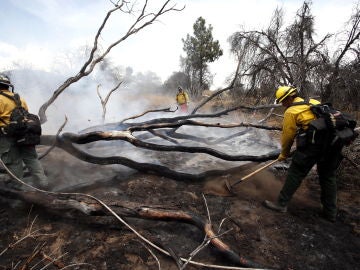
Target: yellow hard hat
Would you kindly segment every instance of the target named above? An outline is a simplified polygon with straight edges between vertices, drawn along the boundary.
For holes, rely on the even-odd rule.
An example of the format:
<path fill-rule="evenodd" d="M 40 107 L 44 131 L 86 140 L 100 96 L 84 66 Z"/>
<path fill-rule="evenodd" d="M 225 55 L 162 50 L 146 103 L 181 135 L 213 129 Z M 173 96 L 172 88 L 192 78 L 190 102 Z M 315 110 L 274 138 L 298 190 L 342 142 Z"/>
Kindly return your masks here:
<path fill-rule="evenodd" d="M 276 103 L 281 103 L 285 98 L 289 96 L 293 96 L 297 94 L 297 89 L 295 87 L 289 86 L 280 86 L 276 91 L 276 95 L 275 93 L 276 99 Z"/>
<path fill-rule="evenodd" d="M 0 73 L 0 84 L 4 84 L 5 85 L 10 86 L 11 84 L 10 80 L 8 76 L 2 73 Z"/>

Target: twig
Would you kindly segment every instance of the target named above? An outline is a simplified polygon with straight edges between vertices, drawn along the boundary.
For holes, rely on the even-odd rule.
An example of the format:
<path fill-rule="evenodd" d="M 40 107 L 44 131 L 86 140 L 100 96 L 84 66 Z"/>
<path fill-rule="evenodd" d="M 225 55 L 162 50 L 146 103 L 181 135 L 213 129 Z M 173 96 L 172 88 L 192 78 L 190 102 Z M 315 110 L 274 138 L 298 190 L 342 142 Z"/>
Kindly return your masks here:
<path fill-rule="evenodd" d="M 27 220 L 28 218 L 27 222 L 29 227 L 30 222 L 30 218 L 33 207 L 33 205 L 31 205 L 28 215 Z M 34 217 L 37 218 L 37 217 L 38 216 Z"/>
<path fill-rule="evenodd" d="M 189 257 L 185 262 L 180 269 L 181 270 L 185 269 L 188 263 L 192 262 L 192 259 L 202 250 L 209 245 L 212 239 L 219 238 L 225 234 L 231 231 L 233 229 L 230 229 L 220 234 L 216 235 L 212 237 L 209 237 L 205 236 L 203 241 L 195 250 L 190 253 Z M 221 268 L 224 269 L 229 269 L 227 268 Z M 249 269 L 251 268 L 247 268 L 245 269 Z"/>
<path fill-rule="evenodd" d="M 148 251 L 156 261 L 158 266 L 158 269 L 161 270 L 161 265 L 159 260 L 152 250 L 147 247 L 144 243 L 140 242 L 139 242 L 144 248 L 148 250 Z"/>
<path fill-rule="evenodd" d="M 190 253 L 188 258 L 185 262 L 180 268 L 180 270 L 183 270 L 193 258 L 195 256 L 210 243 L 210 239 L 208 238 L 206 234 L 201 244 L 194 250 Z M 209 209 L 207 203 L 206 198 L 204 194 L 202 194 L 202 195 L 207 213 L 208 222 L 211 226 L 211 218 Z"/>
<path fill-rule="evenodd" d="M 24 270 L 28 269 L 28 265 L 40 252 L 43 247 L 44 247 L 45 243 L 44 242 L 40 248 L 36 247 L 33 252 L 28 258 L 25 262 L 22 267 L 19 268 L 19 270 Z"/>
<path fill-rule="evenodd" d="M 181 269 L 183 265 L 183 262 L 182 262 L 180 257 L 176 254 L 172 248 L 168 247 L 167 248 L 168 253 L 169 251 L 170 257 L 172 257 L 173 258 L 178 268 Z"/>
<path fill-rule="evenodd" d="M 50 262 L 40 269 L 40 270 L 44 270 L 54 263 L 55 262 L 62 258 L 63 257 L 67 255 L 67 251 L 66 253 L 62 254 L 56 258 L 55 259 L 51 259 L 51 262 Z"/>
<path fill-rule="evenodd" d="M 209 224 L 213 224 L 211 222 L 211 218 L 209 209 L 207 203 L 206 198 L 204 194 L 202 194 L 202 195 L 206 209 L 207 213 L 208 220 Z"/>
<path fill-rule="evenodd" d="M 192 259 L 202 250 L 206 247 L 208 246 L 212 239 L 218 238 L 232 230 L 231 228 L 230 230 L 228 230 L 223 233 L 216 235 L 212 237 L 207 237 L 207 235 L 205 235 L 203 242 L 194 250 L 189 254 L 189 258 L 185 262 L 180 268 L 180 270 L 183 270 Z M 204 194 L 202 194 L 207 213 L 208 221 L 211 227 L 211 219 L 210 212 L 208 207 L 206 198 Z M 226 219 L 223 219 L 220 224 L 219 228 L 219 232 L 223 223 Z"/>
<path fill-rule="evenodd" d="M 0 252 L 0 257 L 10 249 L 14 248 L 17 245 L 23 241 L 28 238 L 34 238 L 38 236 L 41 236 L 36 234 L 39 230 L 32 231 L 32 227 L 34 222 L 36 218 L 35 218 L 31 224 L 30 228 L 24 232 L 26 232 L 26 234 L 24 236 L 15 242 L 11 244 L 7 245 L 9 246 L 4 249 L 4 250 Z"/>
<path fill-rule="evenodd" d="M 218 235 L 220 233 L 221 229 L 222 226 L 224 222 L 228 220 L 228 218 L 223 218 L 220 223 L 218 231 Z"/>
<path fill-rule="evenodd" d="M 73 263 L 75 264 L 71 264 L 64 267 L 59 270 L 69 269 L 67 268 L 78 266 L 85 265 L 89 266 L 94 267 L 95 270 L 97 268 L 93 265 L 88 263 Z"/>
<path fill-rule="evenodd" d="M 47 255 L 43 253 L 42 254 L 43 257 L 37 264 L 33 265 L 30 269 L 31 270 L 35 269 L 40 263 L 46 260 L 49 260 L 49 257 L 51 261 L 52 260 L 51 256 L 60 249 L 60 246 L 58 246 L 55 250 L 48 255 Z M 54 264 L 57 265 L 57 264 L 58 263 Z"/>
<path fill-rule="evenodd" d="M 165 140 L 175 144 L 179 144 L 179 142 L 174 139 L 167 137 L 169 136 L 164 135 L 157 131 L 153 130 L 150 129 L 149 132 L 154 135 Z"/>
<path fill-rule="evenodd" d="M 203 106 L 209 101 L 223 92 L 233 89 L 237 78 L 238 76 L 239 71 L 240 67 L 240 60 L 237 65 L 236 70 L 234 76 L 234 77 L 229 85 L 229 86 L 226 87 L 222 89 L 215 92 L 207 98 L 205 99 L 199 104 L 195 107 L 191 113 L 192 114 L 194 114 Z"/>
<path fill-rule="evenodd" d="M 159 109 L 148 110 L 140 114 L 126 118 L 119 122 L 122 123 L 126 121 L 131 119 L 135 119 L 140 117 L 148 113 L 155 112 L 174 112 L 177 110 L 171 110 L 170 106 L 169 108 Z"/>
<path fill-rule="evenodd" d="M 47 155 L 54 149 L 56 144 L 56 140 L 54 140 L 54 142 L 43 154 L 38 157 L 39 160 L 46 156 Z M 55 136 L 57 138 L 65 126 L 68 120 L 67 116 L 65 114 L 65 120 L 64 122 L 60 127 Z"/>
<path fill-rule="evenodd" d="M 194 257 L 203 249 L 210 243 L 210 240 L 205 235 L 203 242 L 194 250 L 190 253 L 188 258 L 183 264 L 180 269 L 181 270 L 185 269 L 185 268 Z"/>

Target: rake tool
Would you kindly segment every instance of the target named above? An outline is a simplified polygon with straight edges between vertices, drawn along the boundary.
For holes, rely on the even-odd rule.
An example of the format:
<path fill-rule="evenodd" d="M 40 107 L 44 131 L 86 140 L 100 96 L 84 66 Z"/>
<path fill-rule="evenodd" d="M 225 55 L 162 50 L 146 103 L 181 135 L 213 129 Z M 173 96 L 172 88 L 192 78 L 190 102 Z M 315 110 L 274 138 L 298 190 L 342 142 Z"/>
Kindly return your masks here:
<path fill-rule="evenodd" d="M 225 182 L 226 187 L 230 193 L 234 194 L 232 188 L 238 184 L 249 178 L 263 170 L 277 162 L 278 160 L 276 159 L 265 165 L 259 168 L 245 176 L 238 180 L 232 184 L 230 184 L 226 179 Z"/>

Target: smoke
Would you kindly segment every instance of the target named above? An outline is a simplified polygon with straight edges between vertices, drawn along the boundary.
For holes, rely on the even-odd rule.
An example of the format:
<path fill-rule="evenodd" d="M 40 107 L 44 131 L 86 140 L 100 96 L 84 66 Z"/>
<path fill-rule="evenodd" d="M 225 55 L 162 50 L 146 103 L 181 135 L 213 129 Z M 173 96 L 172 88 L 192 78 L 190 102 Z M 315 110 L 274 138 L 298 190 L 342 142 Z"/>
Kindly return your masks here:
<path fill-rule="evenodd" d="M 116 67 L 110 62 L 104 62 L 88 76 L 73 84 L 57 97 L 54 103 L 50 105 L 46 112 L 48 120 L 43 126 L 43 134 L 55 134 L 67 115 L 68 121 L 63 131 L 78 132 L 90 127 L 102 124 L 102 107 L 97 92 L 98 88 L 103 98 L 122 80 L 120 87 L 111 96 L 106 106 L 106 114 L 105 123 L 118 122 L 126 118 L 140 114 L 147 110 L 167 108 L 173 106 L 175 102 L 176 88 L 173 95 L 165 96 L 161 94 L 162 84 L 158 76 L 152 72 L 142 73 L 136 72 L 130 67 Z M 160 152 L 137 148 L 129 143 L 120 141 L 99 142 L 79 147 L 92 154 L 102 156 L 120 155 L 137 161 L 163 165 L 175 170 L 190 173 L 200 173 L 204 171 L 216 169 L 228 169 L 242 164 L 242 162 L 225 161 L 206 154 L 202 154 L 171 152 Z M 219 151 L 233 155 L 261 155 L 277 149 L 278 145 L 272 140 L 266 132 L 253 129 L 239 128 L 227 129 L 191 126 L 178 128 L 178 132 L 193 135 L 215 141 L 221 138 L 227 138 L 223 142 L 212 145 L 186 140 L 178 139 L 179 144 L 187 146 L 200 146 L 212 148 Z M 10 76 L 16 91 L 26 100 L 31 112 L 37 113 L 41 105 L 49 99 L 57 88 L 67 79 L 76 73 L 65 63 L 62 73 L 57 62 L 57 72 L 48 72 L 24 68 L 11 70 Z M 64 179 L 59 182 L 58 189 L 69 184 L 76 184 L 95 181 L 104 177 L 108 178 L 123 171 L 128 173 L 129 169 L 118 165 L 107 166 L 106 173 L 102 173 L 96 168 L 99 174 L 89 174 L 85 167 L 79 170 L 66 163 L 59 164 L 60 172 L 51 171 L 50 178 L 58 179 L 60 174 Z M 152 118 L 177 116 L 177 113 L 151 113 L 131 121 L 145 121 Z M 174 145 L 167 141 L 156 137 L 148 141 L 153 143 Z M 221 121 L 235 122 L 242 120 L 223 117 Z M 240 132 L 244 134 L 232 137 L 228 136 Z"/>
<path fill-rule="evenodd" d="M 97 92 L 98 87 L 101 96 L 104 100 L 109 92 L 117 85 L 122 82 L 120 86 L 116 91 L 112 93 L 106 106 L 105 122 L 117 122 L 128 117 L 139 114 L 146 110 L 155 109 L 149 97 L 152 93 L 156 93 L 161 87 L 162 82 L 156 74 L 151 72 L 145 73 L 134 73 L 131 68 L 127 68 L 117 67 L 116 70 L 109 70 L 114 66 L 104 67 L 104 65 L 94 70 L 91 75 L 83 78 L 69 87 L 61 94 L 57 98 L 50 106 L 46 112 L 48 120 L 43 126 L 44 134 L 54 134 L 65 120 L 67 115 L 68 121 L 64 131 L 76 132 L 91 126 L 98 125 L 102 123 L 103 108 Z M 68 65 L 64 64 L 64 73 L 49 72 L 30 69 L 14 69 L 10 71 L 10 77 L 16 91 L 27 101 L 29 108 L 32 113 L 38 113 L 39 108 L 52 96 L 54 92 L 66 79 L 75 74 L 74 70 L 71 76 Z M 162 104 L 166 107 L 172 104 Z M 59 63 L 57 63 L 57 69 L 59 70 Z"/>

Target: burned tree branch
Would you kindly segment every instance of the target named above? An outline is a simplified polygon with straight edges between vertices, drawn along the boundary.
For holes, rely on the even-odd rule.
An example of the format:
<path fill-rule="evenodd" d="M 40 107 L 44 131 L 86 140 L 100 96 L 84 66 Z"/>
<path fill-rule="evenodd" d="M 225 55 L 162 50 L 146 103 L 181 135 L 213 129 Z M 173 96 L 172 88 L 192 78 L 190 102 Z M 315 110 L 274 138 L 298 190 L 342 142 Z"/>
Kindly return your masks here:
<path fill-rule="evenodd" d="M 145 115 L 145 114 L 153 112 L 175 112 L 176 110 L 174 111 L 169 108 L 164 108 L 164 109 L 148 110 L 142 113 L 141 114 L 126 118 L 119 122 L 122 123 L 126 121 L 131 119 L 135 119 Z"/>
<path fill-rule="evenodd" d="M 250 111 L 255 111 L 274 108 L 277 108 L 281 106 L 281 104 L 264 104 L 266 105 L 251 106 L 239 105 L 214 113 L 195 114 L 185 115 L 169 118 L 159 118 L 150 120 L 145 122 L 133 123 L 129 123 L 125 126 L 123 127 L 130 128 L 134 126 L 151 125 L 156 124 L 173 123 L 178 122 L 182 120 L 185 120 L 195 118 L 214 118 L 229 114 L 231 112 L 239 110 Z M 119 123 L 113 123 L 112 126 L 116 126 L 121 127 L 122 122 L 117 122 Z"/>
<path fill-rule="evenodd" d="M 90 54 L 87 60 L 76 75 L 67 79 L 66 81 L 55 90 L 51 98 L 42 105 L 39 110 L 39 116 L 42 124 L 47 121 L 46 112 L 47 108 L 53 103 L 62 92 L 72 84 L 78 81 L 82 78 L 87 76 L 94 70 L 95 66 L 103 60 L 110 52 L 114 47 L 118 45 L 125 40 L 155 22 L 158 18 L 166 13 L 174 11 L 182 11 L 183 8 L 179 9 L 175 8 L 175 5 L 169 8 L 168 7 L 170 0 L 167 0 L 156 13 L 146 13 L 147 2 L 146 0 L 143 6 L 142 11 L 137 17 L 134 22 L 129 28 L 124 35 L 114 42 L 107 47 L 99 56 L 94 55 L 98 50 L 98 40 L 107 22 L 110 17 L 114 12 L 119 11 L 126 13 L 123 8 L 127 6 L 128 2 L 124 0 L 120 1 L 122 2 L 116 4 L 114 8 L 109 11 L 108 12 L 105 17 L 95 36 L 93 46 L 91 50 Z M 132 14 L 132 10 L 127 10 L 128 13 Z"/>
<path fill-rule="evenodd" d="M 181 139 L 189 140 L 197 142 L 205 143 L 206 144 L 210 144 L 210 141 L 208 139 L 196 136 L 193 135 L 180 133 L 173 130 L 169 130 L 171 131 L 167 131 L 168 136 L 171 136 L 172 138 Z"/>
<path fill-rule="evenodd" d="M 9 198 L 16 198 L 32 204 L 38 205 L 50 210 L 55 210 L 59 213 L 63 214 L 64 210 L 76 209 L 87 216 L 114 216 L 124 225 L 136 234 L 139 238 L 166 255 L 171 256 L 168 252 L 157 246 L 142 236 L 123 219 L 123 217 L 129 217 L 152 220 L 173 221 L 187 223 L 195 226 L 203 232 L 212 245 L 232 263 L 244 267 L 254 267 L 258 268 L 262 267 L 261 265 L 241 256 L 235 252 L 215 234 L 210 223 L 194 213 L 171 209 L 147 206 L 136 203 L 119 201 L 111 202 L 105 202 L 87 194 L 77 193 L 34 192 L 24 192 L 5 188 L 0 190 L 0 195 Z M 74 200 L 79 205 L 84 205 L 86 209 L 93 209 L 93 211 L 82 211 L 82 207 L 74 207 Z M 197 265 L 205 265 L 187 259 L 181 258 L 182 261 Z M 221 268 L 221 266 L 214 266 L 217 268 Z M 237 267 L 233 269 L 242 269 Z M 73 218 L 77 218 L 76 214 Z"/>
<path fill-rule="evenodd" d="M 208 102 L 214 98 L 215 97 L 226 91 L 233 89 L 235 83 L 238 76 L 239 71 L 240 67 L 240 62 L 238 62 L 238 65 L 237 65 L 233 80 L 231 82 L 228 86 L 223 89 L 219 90 L 215 92 L 204 100 L 199 104 L 195 107 L 191 113 L 191 114 L 195 114 L 198 110 Z"/>
<path fill-rule="evenodd" d="M 185 173 L 172 170 L 165 166 L 148 163 L 140 163 L 125 157 L 118 156 L 100 157 L 89 154 L 75 147 L 69 138 L 65 138 L 61 136 L 57 138 L 46 134 L 43 139 L 43 144 L 53 144 L 53 140 L 57 140 L 55 145 L 60 148 L 79 159 L 90 163 L 102 165 L 115 164 L 123 165 L 136 170 L 153 174 L 163 176 L 182 181 L 201 181 L 210 176 L 220 175 L 227 171 L 236 170 L 236 167 L 226 170 L 211 170 L 196 174 Z M 227 157 L 231 160 L 242 161 L 254 161 L 258 162 L 272 160 L 279 156 L 278 150 L 265 155 L 255 156 L 232 156 L 224 154 L 223 157 Z M 201 148 L 192 150 L 203 150 L 204 152 L 215 153 L 222 157 L 221 153 L 211 149 Z M 178 148 L 178 149 L 189 150 L 185 148 Z"/>
<path fill-rule="evenodd" d="M 149 131 L 149 132 L 155 136 L 156 136 L 172 143 L 178 145 L 179 143 L 179 142 L 167 136 L 159 131 L 156 131 L 151 129 L 147 131 Z"/>
<path fill-rule="evenodd" d="M 278 155 L 278 151 L 275 151 L 266 155 L 260 155 L 256 156 L 248 155 L 231 155 L 212 149 L 204 147 L 178 146 L 174 146 L 162 145 L 145 142 L 139 140 L 128 132 L 118 132 L 115 131 L 111 132 L 95 132 L 87 134 L 82 135 L 78 135 L 71 133 L 65 133 L 62 135 L 62 139 L 71 143 L 84 144 L 95 141 L 100 140 L 124 140 L 138 147 L 158 151 L 176 152 L 199 153 L 209 154 L 210 155 L 224 160 L 233 161 L 266 161 L 270 159 L 274 159 Z"/>
<path fill-rule="evenodd" d="M 270 126 L 255 124 L 253 124 L 245 122 L 229 124 L 213 123 L 209 123 L 201 122 L 190 120 L 182 120 L 184 121 L 180 121 L 173 123 L 152 124 L 152 125 L 133 126 L 128 128 L 128 131 L 131 133 L 138 131 L 143 131 L 152 129 L 167 128 L 179 127 L 188 125 L 191 126 L 216 127 L 221 128 L 249 127 L 258 128 L 258 129 L 273 130 L 277 130 L 281 132 L 282 128 L 275 126 Z"/>
<path fill-rule="evenodd" d="M 110 97 L 120 86 L 123 82 L 124 81 L 120 81 L 114 88 L 109 91 L 105 98 L 105 99 L 101 96 L 100 91 L 99 89 L 101 85 L 98 85 L 97 88 L 97 93 L 101 103 L 103 112 L 102 115 L 102 120 L 103 124 L 105 121 L 106 111 L 107 111 L 106 106 L 108 102 Z"/>
<path fill-rule="evenodd" d="M 43 154 L 38 157 L 38 159 L 42 159 L 43 158 L 47 155 L 55 148 L 56 140 L 54 140 L 54 142 Z M 63 124 L 60 127 L 55 136 L 58 137 L 61 132 L 65 126 L 68 120 L 67 116 L 65 116 L 65 120 Z"/>

